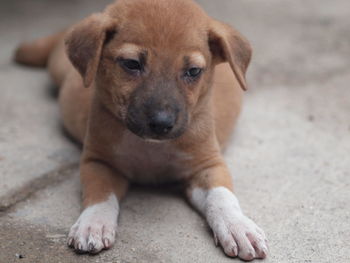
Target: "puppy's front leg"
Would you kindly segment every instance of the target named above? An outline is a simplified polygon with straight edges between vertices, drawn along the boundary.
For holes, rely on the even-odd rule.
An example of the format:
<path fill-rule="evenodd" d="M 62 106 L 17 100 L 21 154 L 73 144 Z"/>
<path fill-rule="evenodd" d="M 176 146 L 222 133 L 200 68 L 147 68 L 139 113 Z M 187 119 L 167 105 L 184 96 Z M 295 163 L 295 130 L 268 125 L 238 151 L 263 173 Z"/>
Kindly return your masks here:
<path fill-rule="evenodd" d="M 79 252 L 97 253 L 103 249 L 110 248 L 114 242 L 117 225 L 117 220 L 119 212 L 119 202 L 126 192 L 128 185 L 127 180 L 118 174 L 107 164 L 103 162 L 95 160 L 83 160 L 81 166 L 81 181 L 83 188 L 83 203 L 84 209 L 75 224 L 71 227 L 68 238 L 68 245 L 75 248 Z"/>
<path fill-rule="evenodd" d="M 265 258 L 268 250 L 267 245 L 267 241 L 264 232 L 250 219 L 243 214 L 238 201 L 232 190 L 232 184 L 230 175 L 224 161 L 219 158 L 216 165 L 209 165 L 210 168 L 205 168 L 192 177 L 187 190 L 187 194 L 190 201 L 205 217 L 214 234 L 215 244 L 219 242 L 226 254 L 233 257 L 238 256 L 242 259 L 247 260 L 251 260 L 255 258 Z"/>

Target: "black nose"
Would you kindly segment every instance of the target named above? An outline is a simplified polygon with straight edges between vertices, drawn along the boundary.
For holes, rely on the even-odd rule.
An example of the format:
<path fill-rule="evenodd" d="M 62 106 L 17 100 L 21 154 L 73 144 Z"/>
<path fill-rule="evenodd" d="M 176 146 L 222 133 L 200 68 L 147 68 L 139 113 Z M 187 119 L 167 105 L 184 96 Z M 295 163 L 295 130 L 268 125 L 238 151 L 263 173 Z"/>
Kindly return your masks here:
<path fill-rule="evenodd" d="M 164 135 L 170 132 L 172 129 L 175 123 L 175 118 L 174 114 L 166 112 L 167 111 L 159 111 L 152 114 L 151 120 L 149 124 L 149 126 L 152 132 L 158 135 Z"/>

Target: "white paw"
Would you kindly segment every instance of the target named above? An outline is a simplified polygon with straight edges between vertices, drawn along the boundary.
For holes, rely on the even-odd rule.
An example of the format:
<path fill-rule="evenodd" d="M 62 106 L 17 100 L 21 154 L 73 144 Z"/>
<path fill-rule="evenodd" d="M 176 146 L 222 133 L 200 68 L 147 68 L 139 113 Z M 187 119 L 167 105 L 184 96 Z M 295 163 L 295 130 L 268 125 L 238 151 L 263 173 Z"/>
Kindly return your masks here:
<path fill-rule="evenodd" d="M 74 247 L 76 251 L 82 253 L 86 252 L 93 253 L 98 253 L 103 249 L 107 249 L 111 247 L 115 240 L 115 236 L 117 225 L 117 220 L 119 209 L 118 201 L 115 195 L 111 195 L 107 201 L 87 207 L 82 213 L 76 222 L 71 228 L 69 233 L 67 242 L 70 247 Z"/>
<path fill-rule="evenodd" d="M 226 255 L 233 257 L 237 256 L 245 260 L 252 260 L 256 258 L 265 258 L 268 252 L 267 240 L 263 230 L 259 228 L 256 224 L 242 213 L 237 199 L 233 193 L 224 187 L 218 187 L 208 190 L 197 188 L 193 190 L 191 198 L 192 203 L 205 215 L 209 225 L 214 233 L 214 239 L 217 246 L 219 242 Z"/>
<path fill-rule="evenodd" d="M 239 206 L 238 201 L 232 192 L 222 187 L 209 191 L 207 198 L 206 216 L 209 224 L 213 231 L 216 244 L 219 242 L 225 253 L 229 256 L 233 257 L 237 256 L 245 260 L 252 260 L 256 258 L 265 258 L 268 252 L 267 241 L 264 232 L 250 219 L 243 214 Z"/>
<path fill-rule="evenodd" d="M 217 215 L 215 219 L 210 222 L 213 231 L 216 244 L 220 243 L 224 251 L 228 256 L 235 257 L 237 256 L 245 260 L 252 260 L 256 258 L 265 258 L 268 252 L 267 241 L 264 232 L 250 219 L 243 215 L 235 217 L 228 218 L 224 215 Z"/>

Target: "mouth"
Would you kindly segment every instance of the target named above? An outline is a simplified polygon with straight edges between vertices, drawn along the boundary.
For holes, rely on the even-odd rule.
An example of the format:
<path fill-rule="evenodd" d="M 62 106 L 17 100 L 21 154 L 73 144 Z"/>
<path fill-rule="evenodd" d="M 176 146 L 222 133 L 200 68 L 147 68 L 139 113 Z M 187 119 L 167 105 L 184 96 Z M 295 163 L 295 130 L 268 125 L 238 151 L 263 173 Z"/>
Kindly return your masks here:
<path fill-rule="evenodd" d="M 156 142 L 160 143 L 161 142 L 170 140 L 175 139 L 179 137 L 183 134 L 183 131 L 169 133 L 165 135 L 157 135 L 150 132 L 144 131 L 141 129 L 136 129 L 128 125 L 127 127 L 129 131 L 146 141 L 151 142 Z"/>
<path fill-rule="evenodd" d="M 186 128 L 186 123 L 185 121 L 183 125 L 176 125 L 170 130 L 166 129 L 166 130 L 154 132 L 154 129 L 150 128 L 149 125 L 145 125 L 133 122 L 134 121 L 128 120 L 127 119 L 126 125 L 127 129 L 134 134 L 139 137 L 146 141 L 151 142 L 156 142 L 158 143 L 175 139 L 179 137 L 185 132 Z"/>
<path fill-rule="evenodd" d="M 168 140 L 160 140 L 154 139 L 144 138 L 143 137 L 144 141 L 151 143 L 161 143 L 166 141 Z"/>

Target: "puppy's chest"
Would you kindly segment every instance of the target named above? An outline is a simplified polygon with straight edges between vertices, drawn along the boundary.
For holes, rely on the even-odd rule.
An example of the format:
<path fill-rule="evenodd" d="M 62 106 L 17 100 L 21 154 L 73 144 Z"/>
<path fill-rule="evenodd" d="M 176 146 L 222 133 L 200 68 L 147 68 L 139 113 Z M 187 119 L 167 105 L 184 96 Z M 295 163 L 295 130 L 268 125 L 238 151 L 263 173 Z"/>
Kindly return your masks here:
<path fill-rule="evenodd" d="M 140 183 L 161 183 L 169 181 L 180 180 L 187 176 L 188 176 L 188 169 L 186 169 L 186 163 L 192 158 L 187 154 L 180 151 L 168 142 L 151 142 L 145 141 L 133 135 L 126 134 L 118 144 L 113 146 L 114 155 L 114 159 L 117 169 L 132 181 Z"/>

